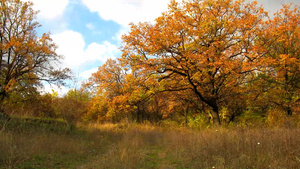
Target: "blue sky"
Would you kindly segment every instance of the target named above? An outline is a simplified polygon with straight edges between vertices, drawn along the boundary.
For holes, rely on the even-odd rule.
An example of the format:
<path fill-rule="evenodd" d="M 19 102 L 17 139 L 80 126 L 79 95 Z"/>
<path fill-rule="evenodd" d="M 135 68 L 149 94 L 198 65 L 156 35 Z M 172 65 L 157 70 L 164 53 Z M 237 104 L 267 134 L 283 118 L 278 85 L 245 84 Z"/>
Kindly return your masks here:
<path fill-rule="evenodd" d="M 103 64 L 109 58 L 115 58 L 120 57 L 121 53 L 119 49 L 121 42 L 121 35 L 126 33 L 130 30 L 128 24 L 131 22 L 135 23 L 147 21 L 153 22 L 162 12 L 167 10 L 167 5 L 170 0 L 30 0 L 35 4 L 34 9 L 40 11 L 37 18 L 42 27 L 37 30 L 39 35 L 46 32 L 51 32 L 51 37 L 59 47 L 56 53 L 63 55 L 65 58 L 61 66 L 71 68 L 76 76 L 78 81 L 83 81 L 88 79 L 92 73 L 97 71 L 97 68 Z M 292 2 L 300 6 L 300 0 L 258 0 L 259 4 L 263 4 L 267 11 L 273 12 L 278 10 L 283 3 L 288 3 Z M 59 88 L 52 86 L 57 91 L 64 93 L 69 89 L 64 87 Z M 50 86 L 46 86 L 45 90 L 50 91 Z"/>

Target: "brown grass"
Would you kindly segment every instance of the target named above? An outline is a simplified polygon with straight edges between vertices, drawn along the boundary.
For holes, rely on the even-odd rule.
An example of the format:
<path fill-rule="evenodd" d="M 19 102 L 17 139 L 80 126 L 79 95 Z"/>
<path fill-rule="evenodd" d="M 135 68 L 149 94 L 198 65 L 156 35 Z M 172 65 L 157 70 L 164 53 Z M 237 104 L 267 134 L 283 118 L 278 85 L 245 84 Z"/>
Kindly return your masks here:
<path fill-rule="evenodd" d="M 219 130 L 209 130 L 201 132 L 186 134 L 188 133 L 179 133 L 181 134 L 170 133 L 165 137 L 168 143 L 166 147 L 172 163 L 176 164 L 178 168 L 259 168 L 300 168 L 300 161 L 298 160 L 300 153 L 300 140 L 298 137 L 300 133 L 299 129 L 288 130 L 286 129 L 276 129 L 231 130 L 221 129 Z"/>
<path fill-rule="evenodd" d="M 98 168 L 122 168 L 126 169 L 143 168 L 215 168 L 219 169 L 232 168 L 284 168 L 293 169 L 300 168 L 300 129 L 296 128 L 265 128 L 261 129 L 231 128 L 232 129 L 221 128 L 207 129 L 198 131 L 186 128 L 167 128 L 148 125 L 124 124 L 105 124 L 103 125 L 93 124 L 91 125 L 78 126 L 82 129 L 67 133 L 44 132 L 24 131 L 20 132 L 6 131 L 0 135 L 0 168 Z"/>
<path fill-rule="evenodd" d="M 162 128 L 145 126 L 132 126 L 122 131 L 122 137 L 116 143 L 112 145 L 107 152 L 97 157 L 80 168 L 300 168 L 300 138 L 298 137 L 300 133 L 300 129 L 209 129 L 201 131 L 195 131 L 183 128 L 171 129 L 166 130 Z"/>

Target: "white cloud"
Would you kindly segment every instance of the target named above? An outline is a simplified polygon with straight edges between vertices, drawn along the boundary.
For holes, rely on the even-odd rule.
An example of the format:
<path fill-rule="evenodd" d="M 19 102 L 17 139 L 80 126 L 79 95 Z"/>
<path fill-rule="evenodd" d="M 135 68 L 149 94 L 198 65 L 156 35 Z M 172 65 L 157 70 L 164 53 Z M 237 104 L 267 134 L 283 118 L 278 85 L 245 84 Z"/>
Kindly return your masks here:
<path fill-rule="evenodd" d="M 53 41 L 58 45 L 57 53 L 64 56 L 64 62 L 63 60 L 64 66 L 72 68 L 77 66 L 81 64 L 84 60 L 85 51 L 84 53 L 85 42 L 82 35 L 80 33 L 69 30 L 68 30 L 61 33 L 55 34 L 50 37 L 54 40 Z"/>
<path fill-rule="evenodd" d="M 113 38 L 115 40 L 119 40 L 117 41 L 121 42 L 122 35 L 127 34 L 130 30 L 130 28 L 128 27 L 123 27 L 120 29 L 119 30 L 115 35 Z"/>
<path fill-rule="evenodd" d="M 106 41 L 102 44 L 93 43 L 88 46 L 85 52 L 87 62 L 88 61 L 90 61 L 99 60 L 103 62 L 110 58 L 115 59 L 114 53 L 119 50 L 118 49 L 115 45 L 110 44 L 110 43 Z"/>
<path fill-rule="evenodd" d="M 263 6 L 268 13 L 269 11 L 269 15 L 271 16 L 281 8 L 283 4 L 288 4 L 292 3 L 296 5 L 300 5 L 300 1 L 298 0 L 257 0 L 258 4 L 259 5 L 263 5 Z M 246 2 L 251 2 L 255 0 L 253 0 L 246 0 Z"/>
<path fill-rule="evenodd" d="M 154 19 L 161 15 L 161 12 L 166 11 L 169 0 L 106 0 L 108 1 L 101 0 L 97 1 L 93 0 L 81 0 L 83 4 L 87 6 L 91 12 L 98 12 L 99 16 L 105 20 L 111 20 L 123 26 L 127 26 L 131 22 L 138 23 L 136 22 L 154 21 Z"/>
<path fill-rule="evenodd" d="M 97 0 L 99 1 L 93 0 L 80 0 L 92 12 L 97 12 L 102 19 L 107 20 L 111 20 L 121 25 L 126 27 L 131 22 L 135 23 L 148 21 L 152 22 L 155 18 L 159 17 L 163 11 L 167 11 L 167 6 L 170 0 Z M 273 12 L 278 10 L 283 4 L 292 3 L 300 5 L 300 0 L 257 0 L 259 4 L 263 4 L 267 11 Z M 255 1 L 253 0 L 245 0 L 248 1 Z M 176 1 L 181 2 L 181 0 Z"/>
<path fill-rule="evenodd" d="M 70 89 L 64 86 L 58 86 L 53 84 L 49 85 L 51 84 L 43 84 L 45 85 L 41 88 L 39 88 L 39 90 L 42 94 L 49 93 L 57 92 L 59 97 L 61 97 L 66 94 L 67 94 L 67 93 L 69 90 Z"/>
<path fill-rule="evenodd" d="M 94 24 L 90 23 L 86 24 L 86 27 L 90 30 L 94 30 L 95 28 Z"/>
<path fill-rule="evenodd" d="M 63 14 L 63 13 L 65 9 L 69 3 L 69 0 L 30 0 L 34 3 L 34 7 L 33 8 L 40 11 L 39 16 L 40 16 L 46 19 L 54 19 L 58 17 Z"/>
<path fill-rule="evenodd" d="M 86 79 L 90 78 L 92 74 L 98 71 L 98 68 L 95 68 L 88 70 L 81 73 L 80 76 L 81 78 Z"/>
<path fill-rule="evenodd" d="M 101 44 L 95 43 L 88 44 L 87 48 L 83 37 L 80 33 L 70 30 L 68 30 L 61 33 L 52 35 L 51 37 L 53 40 L 58 46 L 57 53 L 64 56 L 64 60 L 63 62 L 64 66 L 71 68 L 74 68 L 87 63 L 90 62 L 96 61 L 100 61 L 104 62 L 109 58 L 115 58 L 115 56 L 119 51 L 119 49 L 114 45 L 106 41 Z"/>

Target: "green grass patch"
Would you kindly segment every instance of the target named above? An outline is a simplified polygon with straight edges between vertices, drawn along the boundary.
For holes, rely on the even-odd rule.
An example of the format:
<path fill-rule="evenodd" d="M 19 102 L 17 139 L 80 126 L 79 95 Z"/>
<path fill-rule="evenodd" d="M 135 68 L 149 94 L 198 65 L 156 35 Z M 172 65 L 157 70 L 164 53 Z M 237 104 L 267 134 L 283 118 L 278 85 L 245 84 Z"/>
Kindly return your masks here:
<path fill-rule="evenodd" d="M 24 117 L 20 117 L 12 116 L 9 122 L 4 121 L 6 120 L 2 120 L 0 121 L 1 127 L 5 122 L 7 123 L 5 127 L 7 129 L 6 130 L 18 132 L 35 131 L 44 131 L 63 132 L 61 133 L 69 131 L 73 126 L 70 125 L 65 121 L 61 119 L 42 118 Z"/>

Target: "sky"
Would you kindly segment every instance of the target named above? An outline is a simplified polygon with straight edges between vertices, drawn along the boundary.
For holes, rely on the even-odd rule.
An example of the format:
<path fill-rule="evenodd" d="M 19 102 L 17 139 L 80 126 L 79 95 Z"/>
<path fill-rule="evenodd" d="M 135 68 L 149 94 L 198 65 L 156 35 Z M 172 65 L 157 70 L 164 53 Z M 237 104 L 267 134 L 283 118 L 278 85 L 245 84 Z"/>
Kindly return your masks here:
<path fill-rule="evenodd" d="M 54 85 L 50 86 L 47 83 L 44 90 L 51 91 L 52 88 L 62 94 L 66 93 L 68 89 L 80 86 L 80 81 L 85 81 L 109 58 L 117 58 L 121 56 L 119 48 L 121 44 L 121 36 L 129 32 L 129 23 L 147 22 L 145 21 L 154 22 L 155 18 L 159 17 L 163 11 L 168 9 L 169 0 L 31 0 L 34 4 L 34 9 L 40 11 L 37 18 L 38 22 L 42 25 L 37 31 L 39 36 L 50 31 L 52 40 L 58 45 L 57 53 L 64 56 L 62 63 L 62 67 L 67 67 L 72 70 L 77 80 L 70 83 L 69 87 L 62 87 L 58 88 Z M 293 3 L 300 6 L 300 0 L 258 0 L 259 4 L 264 6 L 265 9 L 271 13 L 279 10 L 283 3 Z"/>

